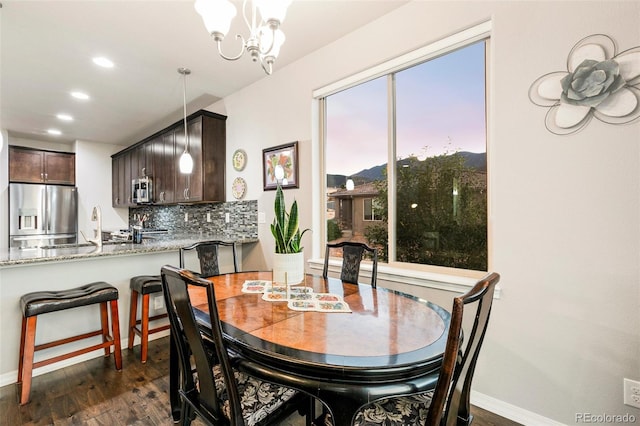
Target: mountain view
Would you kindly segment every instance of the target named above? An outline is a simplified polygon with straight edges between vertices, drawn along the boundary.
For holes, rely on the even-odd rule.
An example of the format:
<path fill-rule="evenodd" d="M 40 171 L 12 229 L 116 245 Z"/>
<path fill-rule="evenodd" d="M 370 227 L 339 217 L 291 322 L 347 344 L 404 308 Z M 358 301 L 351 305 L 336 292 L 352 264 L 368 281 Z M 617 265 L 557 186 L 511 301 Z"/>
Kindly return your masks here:
<path fill-rule="evenodd" d="M 387 168 L 387 163 L 366 169 L 350 176 L 327 174 L 327 187 L 339 187 L 345 185 L 346 179 L 350 177 L 357 184 L 383 179 L 383 172 Z M 486 171 L 486 153 L 476 153 L 461 151 L 458 154 L 465 158 L 465 166 L 482 171 Z M 401 159 L 397 163 L 401 165 L 409 160 Z"/>

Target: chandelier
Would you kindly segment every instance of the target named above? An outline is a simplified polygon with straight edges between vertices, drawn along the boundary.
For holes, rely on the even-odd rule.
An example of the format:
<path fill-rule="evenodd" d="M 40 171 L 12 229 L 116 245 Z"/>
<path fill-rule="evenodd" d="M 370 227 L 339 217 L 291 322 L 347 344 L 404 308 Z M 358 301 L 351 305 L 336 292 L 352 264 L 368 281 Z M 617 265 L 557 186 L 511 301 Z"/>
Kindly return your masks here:
<path fill-rule="evenodd" d="M 195 9 L 202 18 L 206 28 L 217 44 L 218 52 L 222 58 L 231 61 L 239 59 L 246 51 L 250 54 L 253 61 L 259 62 L 267 75 L 272 75 L 272 67 L 285 40 L 284 34 L 279 28 L 285 17 L 287 8 L 293 0 L 243 0 L 242 10 L 245 23 L 249 29 L 249 36 L 246 40 L 242 35 L 236 35 L 236 39 L 242 40 L 242 46 L 239 54 L 233 57 L 227 56 L 222 52 L 221 43 L 228 32 L 232 21 L 237 12 L 236 7 L 228 0 L 195 0 Z M 247 5 L 250 1 L 251 17 L 247 17 Z"/>

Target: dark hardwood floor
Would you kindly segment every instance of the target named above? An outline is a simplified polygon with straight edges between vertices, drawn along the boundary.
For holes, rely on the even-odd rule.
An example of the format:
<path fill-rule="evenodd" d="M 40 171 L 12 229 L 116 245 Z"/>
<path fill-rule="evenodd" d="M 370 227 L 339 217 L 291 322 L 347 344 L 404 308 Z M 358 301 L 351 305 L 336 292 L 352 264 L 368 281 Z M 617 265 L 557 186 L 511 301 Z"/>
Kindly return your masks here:
<path fill-rule="evenodd" d="M 20 407 L 18 403 L 17 385 L 13 384 L 0 388 L 0 425 L 128 425 L 172 425 L 169 409 L 168 394 L 168 337 L 150 341 L 147 364 L 141 364 L 139 360 L 140 347 L 136 346 L 133 351 L 123 349 L 123 371 L 117 372 L 114 367 L 113 358 L 97 358 L 33 378 L 30 404 Z M 474 426 L 510 426 L 518 424 L 473 406 Z M 304 425 L 303 417 L 294 416 L 284 421 L 283 426 Z M 199 426 L 204 424 L 197 419 L 192 423 Z"/>

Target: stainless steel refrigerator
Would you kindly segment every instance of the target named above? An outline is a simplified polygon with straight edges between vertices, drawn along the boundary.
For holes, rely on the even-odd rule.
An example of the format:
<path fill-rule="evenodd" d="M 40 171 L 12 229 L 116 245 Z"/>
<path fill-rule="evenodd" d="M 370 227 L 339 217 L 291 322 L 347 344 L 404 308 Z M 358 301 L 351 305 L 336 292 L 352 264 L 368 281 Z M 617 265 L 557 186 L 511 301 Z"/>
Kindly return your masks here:
<path fill-rule="evenodd" d="M 9 247 L 30 248 L 52 245 L 77 243 L 77 188 L 69 186 L 11 183 L 9 187 Z"/>

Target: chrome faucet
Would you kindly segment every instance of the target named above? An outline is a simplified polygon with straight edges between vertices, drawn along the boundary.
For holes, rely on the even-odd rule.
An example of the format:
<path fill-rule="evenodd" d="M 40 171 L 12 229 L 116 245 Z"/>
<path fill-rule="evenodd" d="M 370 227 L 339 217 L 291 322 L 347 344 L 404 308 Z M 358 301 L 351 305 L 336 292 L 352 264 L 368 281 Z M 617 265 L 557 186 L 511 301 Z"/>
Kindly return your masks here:
<path fill-rule="evenodd" d="M 94 206 L 91 217 L 91 221 L 97 222 L 97 227 L 94 231 L 94 238 L 87 238 L 85 234 L 81 230 L 81 233 L 86 241 L 96 245 L 98 247 L 102 247 L 102 223 L 101 210 L 99 206 Z"/>

